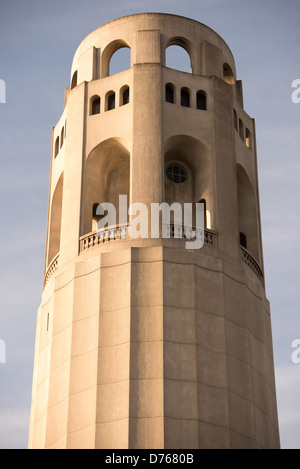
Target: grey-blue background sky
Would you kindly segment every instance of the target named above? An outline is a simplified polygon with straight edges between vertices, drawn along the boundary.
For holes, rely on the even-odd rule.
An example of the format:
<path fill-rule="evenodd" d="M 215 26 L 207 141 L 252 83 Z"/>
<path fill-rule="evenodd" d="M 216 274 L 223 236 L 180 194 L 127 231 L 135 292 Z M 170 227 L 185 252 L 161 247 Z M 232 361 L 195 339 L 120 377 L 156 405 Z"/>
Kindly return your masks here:
<path fill-rule="evenodd" d="M 171 0 L 84 0 L 0 0 L 0 79 L 5 80 L 7 88 L 7 104 L 0 104 L 0 237 L 1 262 L 0 273 L 0 339 L 5 340 L 7 349 L 7 364 L 0 364 L 0 448 L 27 448 L 36 319 L 36 312 L 41 299 L 47 215 L 51 136 L 51 130 L 63 111 L 64 89 L 69 86 L 72 59 L 76 49 L 85 36 L 104 23 L 124 15 L 150 11 L 177 14 L 192 18 L 206 24 L 222 36 L 232 50 L 236 63 L 238 78 L 243 81 L 245 110 L 256 120 L 261 205 L 267 296 L 271 304 L 281 442 L 283 448 L 300 448 L 300 365 L 291 363 L 292 341 L 300 336 L 299 249 L 300 161 L 299 157 L 300 137 L 300 104 L 293 104 L 291 99 L 293 79 L 300 78 L 299 30 L 300 0 Z"/>

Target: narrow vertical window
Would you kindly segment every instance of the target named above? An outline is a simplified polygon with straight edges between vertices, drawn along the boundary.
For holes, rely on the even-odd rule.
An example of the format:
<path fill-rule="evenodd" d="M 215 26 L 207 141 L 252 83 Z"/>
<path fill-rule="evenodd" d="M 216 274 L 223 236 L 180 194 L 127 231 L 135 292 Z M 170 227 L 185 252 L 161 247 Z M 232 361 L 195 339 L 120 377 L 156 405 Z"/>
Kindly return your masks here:
<path fill-rule="evenodd" d="M 129 103 L 129 87 L 128 87 L 123 91 L 122 96 L 122 105 L 125 105 Z"/>
<path fill-rule="evenodd" d="M 250 149 L 252 148 L 251 135 L 251 134 L 248 128 L 246 130 L 246 146 Z"/>
<path fill-rule="evenodd" d="M 239 119 L 239 134 L 242 140 L 244 141 L 244 127 L 243 123 L 241 119 Z"/>
<path fill-rule="evenodd" d="M 63 126 L 61 133 L 60 144 L 60 149 L 63 145 L 64 141 L 64 138 L 65 130 Z"/>
<path fill-rule="evenodd" d="M 246 249 L 247 249 L 247 238 L 245 234 L 241 232 L 240 233 L 240 245 Z"/>
<path fill-rule="evenodd" d="M 206 205 L 206 201 L 205 199 L 201 199 L 199 202 L 199 203 L 204 205 L 204 229 L 208 228 L 207 227 L 207 216 Z"/>
<path fill-rule="evenodd" d="M 196 101 L 197 109 L 200 110 L 206 110 L 206 93 L 203 91 L 198 91 L 196 97 Z"/>
<path fill-rule="evenodd" d="M 234 108 L 233 112 L 234 126 L 237 132 L 238 128 L 238 123 L 237 114 Z"/>
<path fill-rule="evenodd" d="M 188 89 L 186 88 L 182 88 L 181 91 L 181 106 L 186 107 L 190 107 L 190 94 Z"/>
<path fill-rule="evenodd" d="M 97 209 L 99 205 L 99 203 L 95 203 L 93 204 L 92 213 L 92 230 L 95 231 L 98 229 L 98 224 L 99 220 L 104 216 L 97 215 Z"/>
<path fill-rule="evenodd" d="M 100 97 L 96 97 L 92 99 L 91 107 L 91 111 L 90 113 L 91 115 L 100 114 Z"/>
<path fill-rule="evenodd" d="M 107 109 L 108 111 L 111 110 L 115 109 L 115 94 L 114 92 L 110 94 L 109 95 L 107 99 Z"/>
<path fill-rule="evenodd" d="M 55 150 L 54 157 L 56 157 L 58 155 L 59 151 L 59 137 L 57 137 L 55 143 Z"/>
<path fill-rule="evenodd" d="M 77 85 L 77 71 L 75 71 L 72 78 L 71 83 L 71 90 L 75 88 Z"/>
<path fill-rule="evenodd" d="M 166 84 L 165 91 L 165 98 L 166 102 L 173 103 L 174 103 L 174 89 L 173 85 L 169 84 Z"/>

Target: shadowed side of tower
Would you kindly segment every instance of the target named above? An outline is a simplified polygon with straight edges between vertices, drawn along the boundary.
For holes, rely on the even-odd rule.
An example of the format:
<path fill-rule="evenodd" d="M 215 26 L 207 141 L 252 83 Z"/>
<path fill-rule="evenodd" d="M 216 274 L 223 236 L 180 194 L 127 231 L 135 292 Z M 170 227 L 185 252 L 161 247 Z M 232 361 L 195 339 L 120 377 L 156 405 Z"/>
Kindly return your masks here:
<path fill-rule="evenodd" d="M 148 13 L 121 18 L 99 28 L 84 39 L 75 53 L 71 75 L 71 88 L 66 90 L 65 109 L 53 131 L 44 286 L 41 305 L 38 310 L 29 448 L 278 448 L 279 441 L 270 312 L 265 292 L 254 120 L 243 110 L 242 83 L 237 81 L 234 60 L 228 46 L 215 32 L 201 23 L 173 15 Z M 130 238 L 128 228 L 133 219 L 120 220 L 119 195 L 127 195 L 127 206 L 142 202 L 151 214 L 152 203 L 205 204 L 204 246 L 200 249 L 186 249 L 186 239 L 176 237 L 177 224 L 172 220 L 170 238 L 150 237 L 151 220 L 148 216 L 148 238 Z M 181 46 L 188 54 L 191 66 L 189 73 L 167 67 L 166 52 L 173 45 Z M 98 235 L 97 226 L 100 218 L 97 206 L 107 201 L 116 207 L 117 222 Z M 115 52 L 126 47 L 130 52 L 130 68 L 110 75 L 110 61 Z"/>

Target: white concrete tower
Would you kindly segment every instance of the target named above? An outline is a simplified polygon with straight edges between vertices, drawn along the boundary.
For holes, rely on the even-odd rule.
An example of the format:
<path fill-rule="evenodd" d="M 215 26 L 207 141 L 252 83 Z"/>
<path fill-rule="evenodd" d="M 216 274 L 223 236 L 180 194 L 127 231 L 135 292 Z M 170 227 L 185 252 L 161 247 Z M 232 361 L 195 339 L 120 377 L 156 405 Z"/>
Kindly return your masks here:
<path fill-rule="evenodd" d="M 44 286 L 41 305 L 38 312 L 29 448 L 279 448 L 279 441 L 270 313 L 265 291 L 254 120 L 244 111 L 241 81 L 237 81 L 234 59 L 226 43 L 210 28 L 193 20 L 173 15 L 148 13 L 121 18 L 100 27 L 85 38 L 75 53 L 71 74 L 71 86 L 66 92 L 64 111 L 53 132 Z M 186 249 L 185 239 L 124 238 L 127 226 L 122 223 L 113 229 L 114 237 L 109 240 L 110 229 L 100 238 L 96 232 L 98 203 L 109 202 L 117 206 L 119 194 L 128 195 L 128 203 L 143 202 L 150 210 L 150 203 L 206 203 L 205 245 L 199 250 Z M 179 45 L 189 54 L 191 65 L 190 74 L 166 67 L 166 49 L 172 45 Z M 130 48 L 131 64 L 127 70 L 111 75 L 109 66 L 112 55 L 122 47 Z"/>

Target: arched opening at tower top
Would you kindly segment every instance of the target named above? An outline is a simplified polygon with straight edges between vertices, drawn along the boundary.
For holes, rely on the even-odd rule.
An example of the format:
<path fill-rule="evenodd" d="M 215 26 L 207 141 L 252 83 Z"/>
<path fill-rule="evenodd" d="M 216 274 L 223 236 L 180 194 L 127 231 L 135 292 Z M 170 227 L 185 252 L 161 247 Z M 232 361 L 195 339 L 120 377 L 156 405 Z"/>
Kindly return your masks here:
<path fill-rule="evenodd" d="M 235 84 L 235 79 L 234 74 L 230 66 L 226 63 L 223 66 L 223 77 L 224 81 L 228 84 L 233 85 Z"/>
<path fill-rule="evenodd" d="M 168 45 L 166 49 L 166 67 L 181 71 L 188 73 L 192 73 L 192 64 L 190 52 L 189 47 L 185 41 L 180 39 L 173 39 Z"/>
<path fill-rule="evenodd" d="M 103 51 L 101 59 L 101 78 L 107 77 L 121 72 L 130 68 L 131 66 L 131 49 L 130 44 L 120 38 L 108 44 Z"/>
<path fill-rule="evenodd" d="M 109 74 L 110 76 L 121 72 L 130 68 L 131 64 L 131 51 L 129 47 L 127 46 L 122 46 L 122 47 L 115 51 L 111 57 L 109 65 Z"/>

